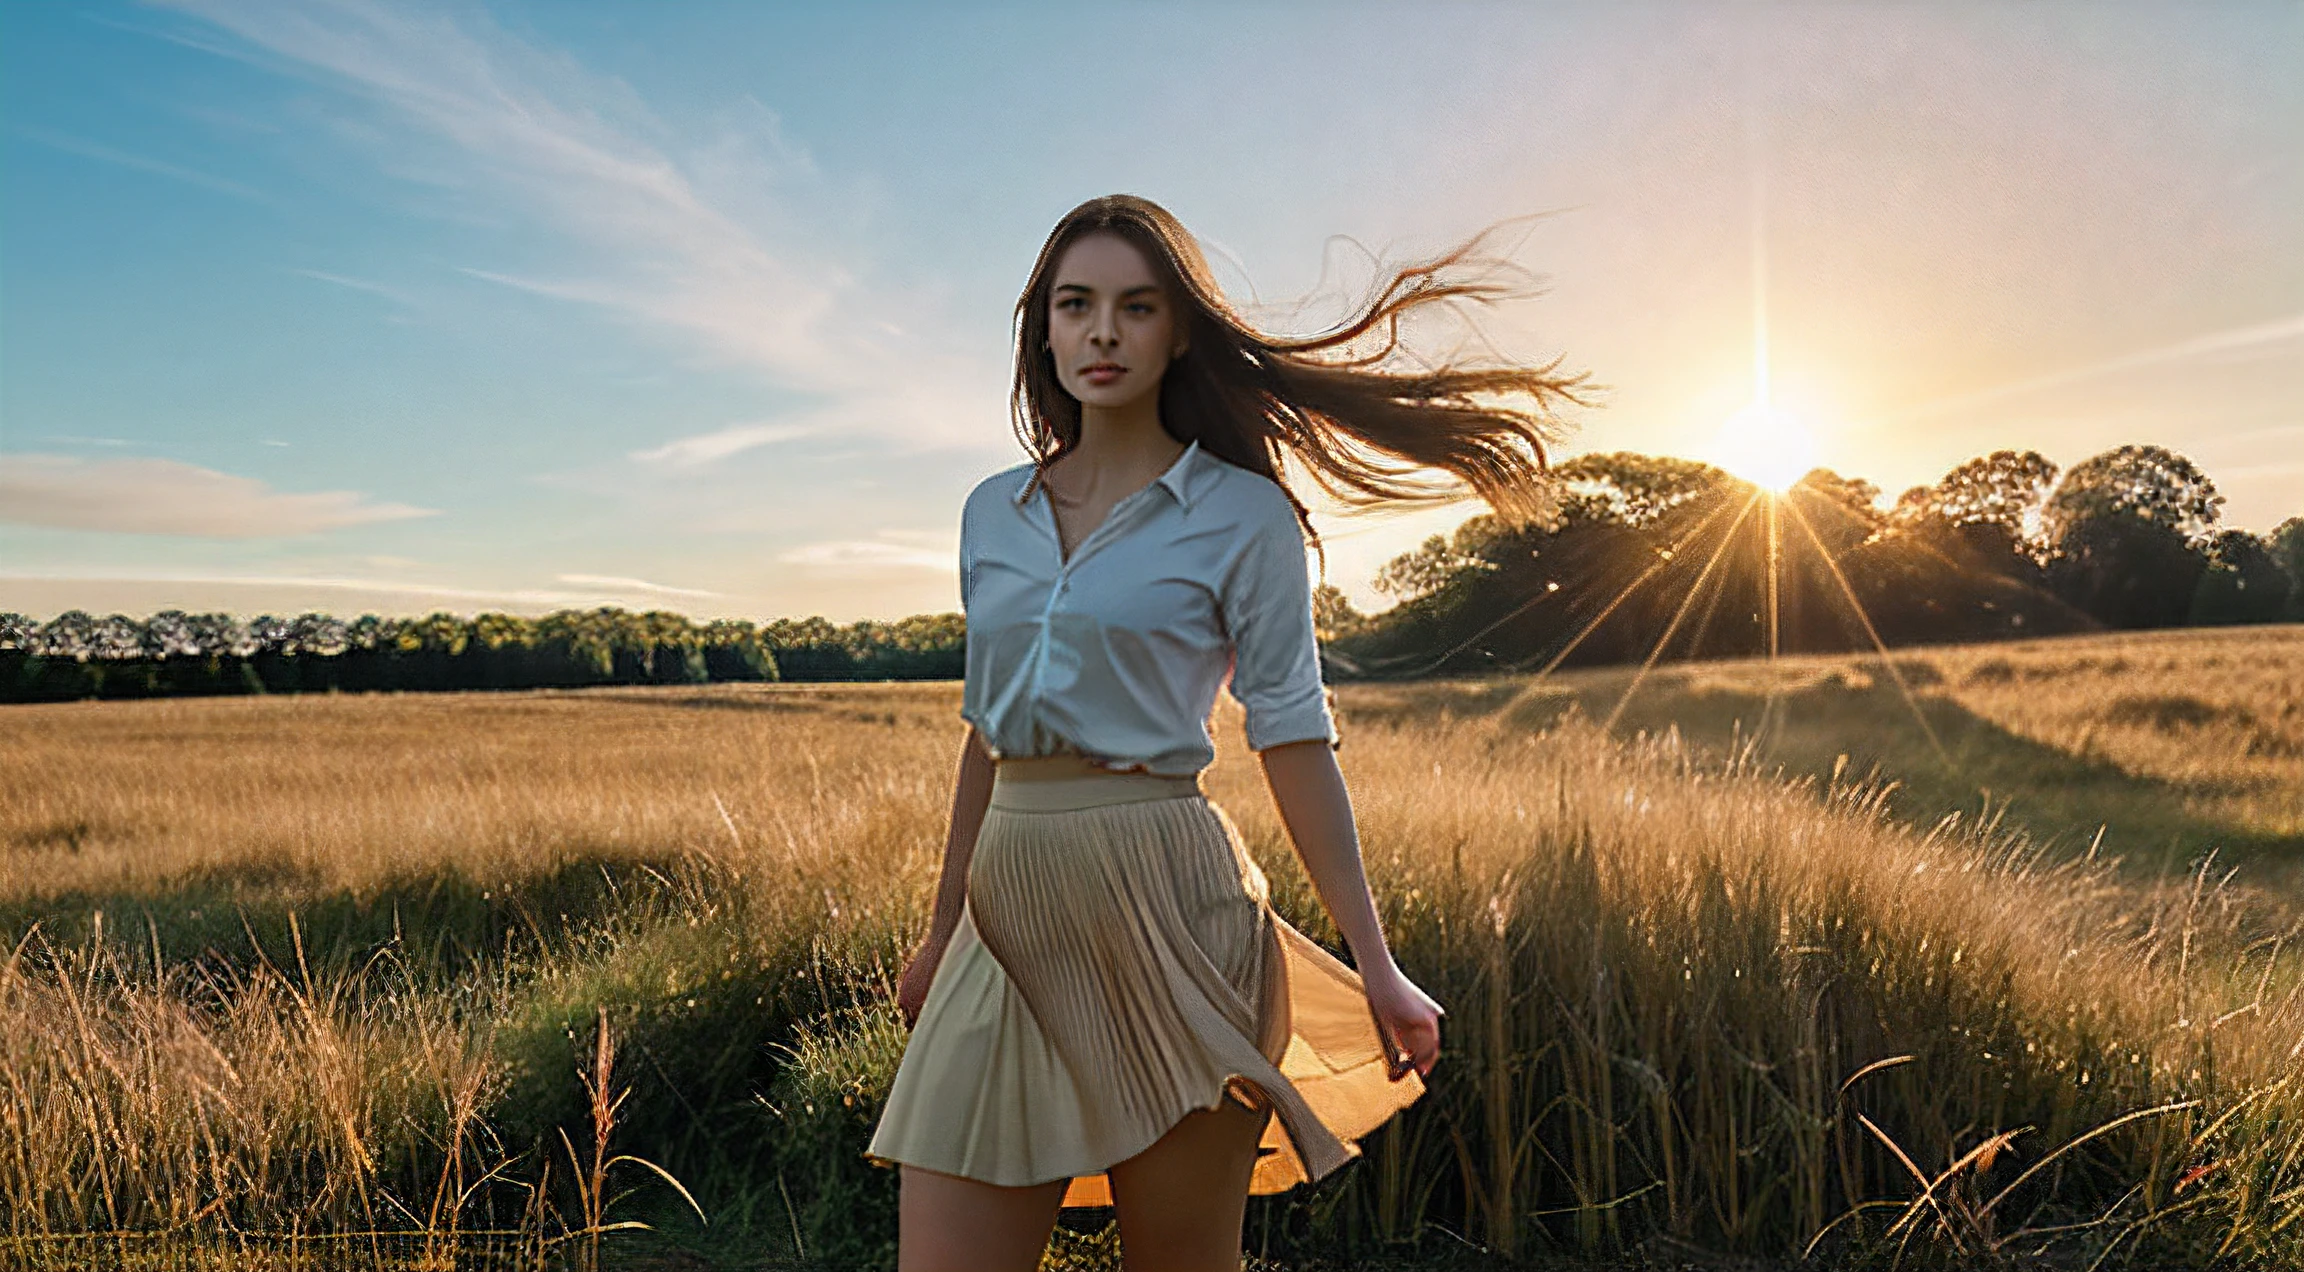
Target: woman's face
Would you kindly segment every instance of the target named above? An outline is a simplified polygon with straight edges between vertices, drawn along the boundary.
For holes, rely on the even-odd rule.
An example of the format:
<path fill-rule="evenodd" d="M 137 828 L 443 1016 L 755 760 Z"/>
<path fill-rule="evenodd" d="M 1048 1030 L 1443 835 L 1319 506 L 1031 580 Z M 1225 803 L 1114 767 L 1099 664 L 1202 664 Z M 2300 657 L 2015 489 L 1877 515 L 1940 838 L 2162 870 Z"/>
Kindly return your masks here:
<path fill-rule="evenodd" d="M 1057 261 L 1051 286 L 1048 341 L 1059 384 L 1085 406 L 1121 408 L 1155 391 L 1168 364 L 1185 346 L 1172 302 L 1142 252 L 1124 238 L 1101 232 L 1085 235 L 1068 246 Z"/>

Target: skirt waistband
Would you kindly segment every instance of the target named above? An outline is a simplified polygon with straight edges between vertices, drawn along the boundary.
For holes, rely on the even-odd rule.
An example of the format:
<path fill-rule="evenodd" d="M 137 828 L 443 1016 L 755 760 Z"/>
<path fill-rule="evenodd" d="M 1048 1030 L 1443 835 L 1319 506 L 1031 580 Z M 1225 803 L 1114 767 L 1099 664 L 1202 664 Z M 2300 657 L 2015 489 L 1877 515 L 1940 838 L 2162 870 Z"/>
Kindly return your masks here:
<path fill-rule="evenodd" d="M 1119 804 L 1203 795 L 1199 775 L 1167 775 L 1138 771 L 1117 771 L 1021 777 L 1004 763 L 995 767 L 989 807 L 1030 812 L 1065 811 Z"/>

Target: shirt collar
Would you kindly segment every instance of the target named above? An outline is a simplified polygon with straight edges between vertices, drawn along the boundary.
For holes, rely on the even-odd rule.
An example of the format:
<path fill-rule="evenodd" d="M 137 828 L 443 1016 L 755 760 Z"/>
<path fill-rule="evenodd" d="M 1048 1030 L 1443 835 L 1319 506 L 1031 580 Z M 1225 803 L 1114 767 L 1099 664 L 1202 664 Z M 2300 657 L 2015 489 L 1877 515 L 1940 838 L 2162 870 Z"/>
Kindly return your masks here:
<path fill-rule="evenodd" d="M 1198 440 L 1194 437 L 1174 462 L 1156 479 L 1156 483 L 1165 486 L 1183 509 L 1190 510 L 1194 496 L 1194 475 L 1201 450 Z M 1034 487 L 1033 472 L 1027 471 L 1012 498 L 1013 504 L 1022 505 Z"/>

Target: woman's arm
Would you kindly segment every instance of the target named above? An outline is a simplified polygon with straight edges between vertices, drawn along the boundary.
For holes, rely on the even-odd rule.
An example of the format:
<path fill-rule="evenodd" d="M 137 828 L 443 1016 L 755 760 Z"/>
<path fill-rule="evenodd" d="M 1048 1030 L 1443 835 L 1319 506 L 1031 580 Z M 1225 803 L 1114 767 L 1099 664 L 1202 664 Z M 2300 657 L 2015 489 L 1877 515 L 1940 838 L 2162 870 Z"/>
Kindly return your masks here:
<path fill-rule="evenodd" d="M 1356 966 L 1363 974 L 1393 965 L 1366 879 L 1349 797 L 1331 747 L 1324 740 L 1313 739 L 1274 746 L 1257 753 L 1284 823 L 1324 904 L 1351 951 Z"/>
<path fill-rule="evenodd" d="M 1406 978 L 1389 952 L 1366 878 L 1349 797 L 1331 747 L 1323 738 L 1272 746 L 1258 753 L 1284 824 L 1323 903 L 1349 947 L 1377 1021 L 1392 1042 L 1395 1078 L 1405 1071 L 1399 1053 L 1405 1053 L 1406 1065 L 1428 1075 L 1438 1053 L 1438 1019 L 1445 1011 Z"/>
<path fill-rule="evenodd" d="M 956 779 L 941 873 L 929 931 L 905 972 L 898 992 L 898 1004 L 908 1027 L 915 1021 L 937 966 L 957 927 L 966 897 L 968 874 L 977 838 L 988 804 L 993 778 L 994 763 L 978 730 L 971 724 L 963 746 Z"/>

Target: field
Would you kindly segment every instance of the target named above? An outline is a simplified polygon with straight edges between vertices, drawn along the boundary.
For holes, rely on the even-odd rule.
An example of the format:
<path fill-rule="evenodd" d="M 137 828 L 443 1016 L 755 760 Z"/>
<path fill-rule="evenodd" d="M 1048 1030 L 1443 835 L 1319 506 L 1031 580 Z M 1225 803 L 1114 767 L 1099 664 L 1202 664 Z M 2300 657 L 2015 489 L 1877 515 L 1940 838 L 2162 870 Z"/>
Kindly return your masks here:
<path fill-rule="evenodd" d="M 1497 1268 L 1538 1256 L 1656 1267 L 1817 1254 L 1835 1267 L 1906 1263 L 2290 1267 L 2304 1259 L 2304 904 L 2304 629 L 2260 628 L 1901 652 L 1892 667 L 1856 658 L 1658 668 L 1525 679 L 1340 686 L 1343 750 L 1372 882 L 1403 966 L 1451 1010 L 1431 1093 L 1322 1186 L 1251 1205 L 1248 1247 L 1266 1267 L 1344 1266 L 1349 1259 Z M 958 740 L 956 684 L 220 699 L 14 707 L 0 715 L 0 928 L 0 1266 L 584 1266 L 893 1266 L 894 1178 L 857 1158 L 903 1042 L 890 984 L 927 920 Z M 1336 949 L 1224 699 L 1211 792 L 1239 821 L 1291 921 Z M 1111 1234 L 1087 1219 L 1058 1235 L 1056 1262 L 1111 1267 Z"/>

